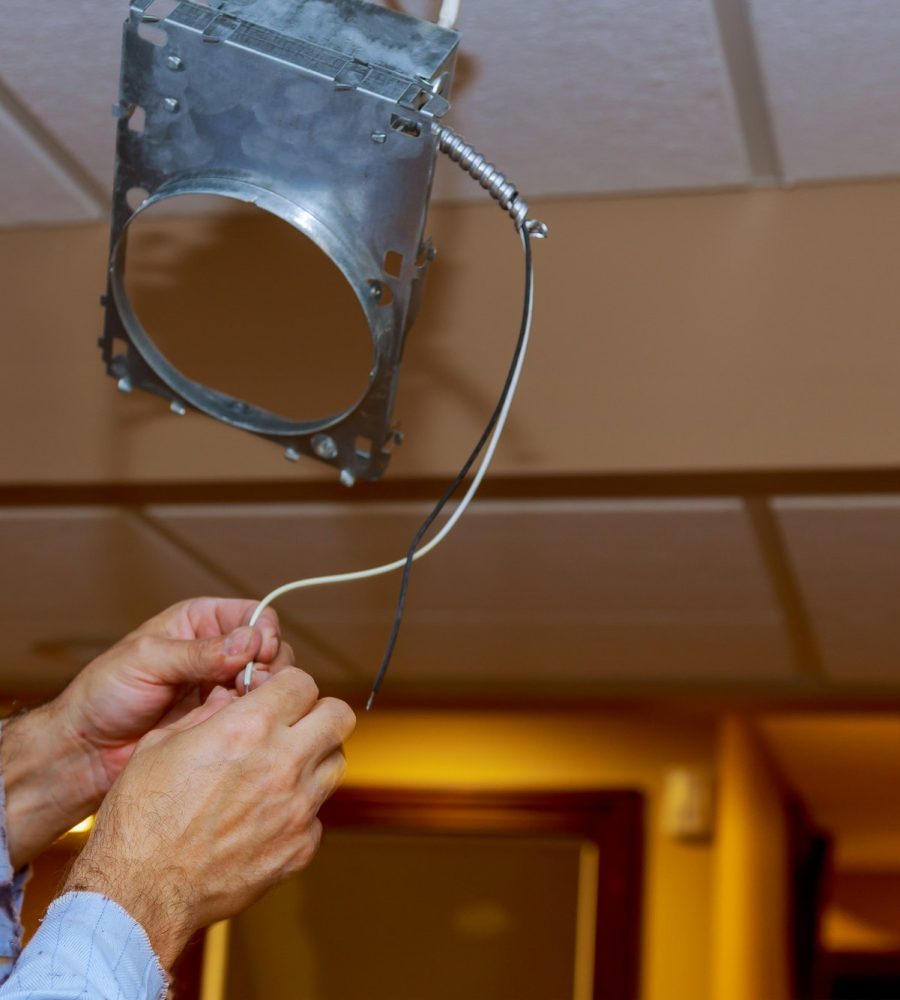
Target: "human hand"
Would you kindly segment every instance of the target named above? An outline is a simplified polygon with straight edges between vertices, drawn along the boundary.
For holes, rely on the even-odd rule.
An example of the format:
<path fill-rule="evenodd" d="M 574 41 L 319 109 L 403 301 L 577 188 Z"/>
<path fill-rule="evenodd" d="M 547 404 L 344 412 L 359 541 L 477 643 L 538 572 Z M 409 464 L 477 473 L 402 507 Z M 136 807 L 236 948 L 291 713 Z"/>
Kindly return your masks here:
<path fill-rule="evenodd" d="M 315 853 L 322 833 L 317 811 L 339 783 L 345 768 L 342 744 L 355 727 L 355 717 L 347 704 L 331 698 L 320 699 L 313 678 L 295 667 L 284 667 L 243 698 L 216 688 L 204 704 L 176 722 L 160 727 L 144 737 L 99 811 L 90 839 L 69 874 L 64 891 L 96 891 L 118 902 L 144 927 L 163 964 L 169 968 L 194 930 L 232 915 L 254 902 L 271 886 L 306 866 Z"/>
<path fill-rule="evenodd" d="M 10 855 L 15 868 L 28 861 L 60 834 L 95 809 L 133 753 L 138 740 L 156 725 L 169 723 L 193 709 L 213 684 L 230 684 L 248 660 L 254 659 L 274 669 L 293 659 L 288 647 L 281 648 L 277 616 L 268 608 L 255 628 L 242 627 L 256 607 L 253 601 L 204 598 L 180 603 L 156 616 L 88 665 L 53 703 L 5 724 L 0 748 L 7 796 L 7 821 Z"/>

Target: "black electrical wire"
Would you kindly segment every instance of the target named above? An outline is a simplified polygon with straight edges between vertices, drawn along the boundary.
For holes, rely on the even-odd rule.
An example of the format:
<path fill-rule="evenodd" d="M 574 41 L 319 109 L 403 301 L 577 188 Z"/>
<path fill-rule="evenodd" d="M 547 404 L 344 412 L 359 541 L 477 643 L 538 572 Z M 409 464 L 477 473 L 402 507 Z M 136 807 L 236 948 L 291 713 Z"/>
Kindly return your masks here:
<path fill-rule="evenodd" d="M 511 390 L 515 373 L 527 339 L 533 294 L 533 270 L 531 236 L 526 223 L 518 229 L 523 241 L 525 282 L 521 325 L 509 370 L 498 402 L 480 438 L 463 465 L 442 496 L 416 532 L 407 552 L 392 626 L 381 664 L 372 687 L 366 708 L 370 710 L 385 678 L 394 653 L 402 622 L 408 593 L 411 571 L 415 555 L 427 531 L 462 484 L 487 443 L 496 425 Z"/>

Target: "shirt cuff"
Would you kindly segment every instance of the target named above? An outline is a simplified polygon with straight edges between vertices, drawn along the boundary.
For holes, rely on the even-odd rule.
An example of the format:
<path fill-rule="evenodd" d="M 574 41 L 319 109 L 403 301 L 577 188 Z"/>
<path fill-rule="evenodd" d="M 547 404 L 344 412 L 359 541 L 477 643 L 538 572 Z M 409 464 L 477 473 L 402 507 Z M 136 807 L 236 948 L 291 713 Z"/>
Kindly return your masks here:
<path fill-rule="evenodd" d="M 5 783 L 0 773 L 0 964 L 0 983 L 5 979 L 11 965 L 18 957 L 21 950 L 22 930 L 20 919 L 25 886 L 30 874 L 30 868 L 25 867 L 14 873 L 12 868 L 9 855 L 6 821 Z M 0 741 L 3 735 L 3 724 L 8 720 L 1 720 L 0 725 Z"/>
<path fill-rule="evenodd" d="M 143 928 L 117 903 L 97 893 L 71 891 L 52 902 L 39 929 L 22 953 L 0 995 L 3 999 L 29 995 L 27 991 L 34 990 L 49 997 L 85 996 L 97 1000 L 124 996 L 132 1000 L 163 1000 L 168 992 L 168 979 Z"/>

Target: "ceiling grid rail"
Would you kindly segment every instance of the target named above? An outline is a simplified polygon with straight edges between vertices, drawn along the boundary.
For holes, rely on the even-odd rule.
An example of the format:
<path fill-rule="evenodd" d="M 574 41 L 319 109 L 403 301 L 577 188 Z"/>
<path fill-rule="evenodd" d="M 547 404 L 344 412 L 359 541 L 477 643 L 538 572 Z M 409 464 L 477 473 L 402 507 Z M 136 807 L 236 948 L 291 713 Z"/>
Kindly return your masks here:
<path fill-rule="evenodd" d="M 774 598 L 784 617 L 784 623 L 797 673 L 806 680 L 820 684 L 828 681 L 809 609 L 808 609 L 781 530 L 770 506 L 769 497 L 750 497 L 743 500 L 744 505 Z"/>
<path fill-rule="evenodd" d="M 750 171 L 755 185 L 780 184 L 786 181 L 772 118 L 768 93 L 759 55 L 758 44 L 748 0 L 711 0 L 721 44 L 742 130 Z"/>
<path fill-rule="evenodd" d="M 234 596 L 245 598 L 253 593 L 252 588 L 218 563 L 185 541 L 169 529 L 144 508 L 121 507 L 122 513 L 138 523 L 180 554 L 220 581 Z M 341 651 L 315 634 L 307 627 L 299 623 L 291 616 L 279 609 L 278 616 L 286 630 L 292 632 L 307 646 L 326 658 L 353 683 L 368 682 L 368 675 L 361 666 L 348 659 Z"/>
<path fill-rule="evenodd" d="M 67 181 L 69 185 L 94 212 L 98 218 L 104 218 L 109 214 L 111 201 L 110 196 L 105 187 L 57 137 L 18 97 L 6 81 L 0 75 L 0 109 L 49 165 Z"/>

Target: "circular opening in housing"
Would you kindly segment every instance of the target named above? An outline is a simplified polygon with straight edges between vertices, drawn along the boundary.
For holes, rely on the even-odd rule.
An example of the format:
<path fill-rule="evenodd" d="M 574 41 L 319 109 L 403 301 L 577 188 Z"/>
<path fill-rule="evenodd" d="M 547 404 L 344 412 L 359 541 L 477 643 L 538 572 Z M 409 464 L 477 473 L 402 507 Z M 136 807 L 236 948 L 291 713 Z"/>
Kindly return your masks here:
<path fill-rule="evenodd" d="M 176 371 L 196 383 L 244 401 L 289 421 L 323 422 L 355 407 L 369 386 L 373 351 L 368 321 L 357 296 L 340 269 L 313 241 L 279 217 L 227 197 L 183 194 L 157 202 L 135 215 L 128 226 L 124 289 L 133 312 L 150 341 Z"/>

